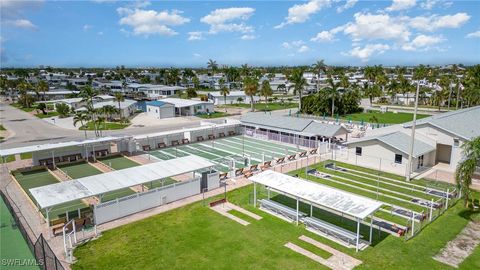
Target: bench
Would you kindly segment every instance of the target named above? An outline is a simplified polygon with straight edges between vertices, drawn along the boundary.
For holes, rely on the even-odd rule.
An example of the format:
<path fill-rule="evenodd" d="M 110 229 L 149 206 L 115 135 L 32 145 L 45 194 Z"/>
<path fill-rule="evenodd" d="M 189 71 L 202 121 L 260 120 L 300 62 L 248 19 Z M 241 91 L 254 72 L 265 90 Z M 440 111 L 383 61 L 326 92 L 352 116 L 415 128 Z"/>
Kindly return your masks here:
<path fill-rule="evenodd" d="M 279 163 L 283 163 L 285 161 L 285 157 L 282 157 L 276 160 L 277 165 Z"/>
<path fill-rule="evenodd" d="M 310 152 L 310 155 L 316 154 L 318 150 L 318 148 L 316 148 L 311 150 L 310 150 L 309 154 Z"/>
<path fill-rule="evenodd" d="M 250 178 L 249 177 L 253 176 L 253 172 L 249 170 L 245 170 L 243 173 L 243 174 L 246 178 Z"/>
<path fill-rule="evenodd" d="M 243 174 L 243 168 L 239 168 L 241 169 L 236 169 L 235 172 L 235 176 L 239 176 Z"/>
<path fill-rule="evenodd" d="M 255 171 L 258 170 L 258 164 L 253 164 L 255 165 L 251 165 L 249 170 L 251 171 Z"/>
<path fill-rule="evenodd" d="M 189 143 L 189 139 L 188 138 L 184 138 L 183 140 L 182 138 L 182 144 L 188 144 Z"/>
<path fill-rule="evenodd" d="M 158 142 L 158 148 L 166 148 L 167 147 L 165 143 L 164 142 L 160 142 L 159 144 Z"/>
<path fill-rule="evenodd" d="M 171 146 L 175 146 L 179 145 L 179 141 L 177 140 L 172 140 L 171 142 Z"/>
<path fill-rule="evenodd" d="M 307 151 L 305 151 L 301 153 L 300 152 L 299 157 L 306 157 L 307 153 Z"/>
<path fill-rule="evenodd" d="M 215 139 L 215 136 L 213 134 L 209 134 L 208 137 L 208 139 L 213 140 L 211 139 Z"/>
<path fill-rule="evenodd" d="M 228 175 L 228 172 L 224 172 L 226 173 L 220 173 L 219 175 L 219 179 L 222 180 L 226 179 Z"/>
<path fill-rule="evenodd" d="M 225 137 L 225 133 L 224 132 L 220 132 L 219 135 L 219 137 Z"/>
<path fill-rule="evenodd" d="M 294 154 L 289 156 L 288 157 L 289 162 L 290 161 L 295 160 L 296 156 L 296 154 Z"/>
<path fill-rule="evenodd" d="M 233 131 L 229 131 L 228 134 L 230 136 L 234 136 L 235 134 L 235 132 Z"/>
<path fill-rule="evenodd" d="M 260 205 L 260 208 L 262 208 L 275 214 L 281 215 L 281 216 L 293 221 L 296 221 L 297 215 L 297 210 L 284 205 L 271 200 L 265 199 L 263 199 L 259 201 Z M 300 211 L 298 212 L 299 220 L 301 220 L 308 215 Z"/>
<path fill-rule="evenodd" d="M 271 161 L 267 161 L 269 162 L 264 162 L 263 165 L 260 166 L 261 170 L 263 171 L 271 167 Z"/>
<path fill-rule="evenodd" d="M 197 136 L 196 140 L 197 138 L 197 141 L 204 141 L 204 137 L 202 136 Z"/>
<path fill-rule="evenodd" d="M 63 228 L 65 225 L 65 223 L 58 223 L 58 224 L 51 226 L 52 231 L 53 235 L 57 235 L 59 233 L 63 233 Z M 67 231 L 69 231 L 69 229 L 67 226 Z"/>
<path fill-rule="evenodd" d="M 307 228 L 311 228 L 315 231 L 320 231 L 328 235 L 332 236 L 341 240 L 349 244 L 356 244 L 357 237 L 356 233 L 352 232 L 340 227 L 335 225 L 318 219 L 313 217 L 306 217 L 303 221 L 306 225 Z M 364 237 L 360 235 L 360 239 Z"/>
<path fill-rule="evenodd" d="M 224 198 L 221 199 L 216 201 L 214 201 L 210 203 L 209 204 L 210 207 L 213 207 L 220 204 L 226 203 L 228 201 Z"/>
<path fill-rule="evenodd" d="M 142 147 L 143 151 L 150 151 L 151 150 L 150 145 L 143 145 Z"/>

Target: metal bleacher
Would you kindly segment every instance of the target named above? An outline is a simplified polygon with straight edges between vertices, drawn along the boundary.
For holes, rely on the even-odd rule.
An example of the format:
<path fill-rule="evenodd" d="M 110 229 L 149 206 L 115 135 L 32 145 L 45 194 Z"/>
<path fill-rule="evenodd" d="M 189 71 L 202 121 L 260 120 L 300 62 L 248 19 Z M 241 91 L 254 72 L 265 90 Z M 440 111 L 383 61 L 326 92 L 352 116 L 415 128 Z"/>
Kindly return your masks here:
<path fill-rule="evenodd" d="M 297 217 L 297 212 L 296 210 L 279 203 L 266 199 L 261 199 L 263 200 L 259 200 L 261 210 L 262 208 L 274 214 L 275 214 L 285 218 L 289 220 L 296 221 Z M 299 211 L 298 213 L 299 217 L 299 220 L 301 220 L 305 217 L 308 216 L 304 213 Z"/>
<path fill-rule="evenodd" d="M 303 219 L 303 221 L 307 228 L 313 231 L 319 231 L 325 234 L 341 240 L 349 245 L 353 244 L 354 246 L 356 243 L 357 237 L 356 233 L 347 230 L 327 222 L 318 219 L 313 217 L 307 217 Z M 359 238 L 364 238 L 361 234 Z"/>

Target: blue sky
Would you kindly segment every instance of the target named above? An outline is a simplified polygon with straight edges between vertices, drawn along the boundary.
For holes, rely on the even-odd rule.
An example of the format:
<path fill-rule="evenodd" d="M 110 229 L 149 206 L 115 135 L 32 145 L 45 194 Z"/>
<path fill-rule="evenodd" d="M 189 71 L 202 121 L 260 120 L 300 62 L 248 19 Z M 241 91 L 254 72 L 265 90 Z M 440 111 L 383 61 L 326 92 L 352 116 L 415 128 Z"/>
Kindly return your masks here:
<path fill-rule="evenodd" d="M 221 64 L 236 65 L 247 63 L 251 65 L 286 65 L 311 64 L 320 58 L 330 65 L 371 65 L 375 64 L 392 65 L 441 64 L 455 63 L 480 64 L 480 1 L 416 0 L 363 1 L 350 0 L 266 1 L 112 1 L 105 0 L 89 1 L 12 1 L 0 0 L 2 13 L 0 38 L 2 67 L 47 65 L 71 67 L 107 67 L 122 65 L 134 67 L 149 66 L 204 66 L 210 57 Z"/>

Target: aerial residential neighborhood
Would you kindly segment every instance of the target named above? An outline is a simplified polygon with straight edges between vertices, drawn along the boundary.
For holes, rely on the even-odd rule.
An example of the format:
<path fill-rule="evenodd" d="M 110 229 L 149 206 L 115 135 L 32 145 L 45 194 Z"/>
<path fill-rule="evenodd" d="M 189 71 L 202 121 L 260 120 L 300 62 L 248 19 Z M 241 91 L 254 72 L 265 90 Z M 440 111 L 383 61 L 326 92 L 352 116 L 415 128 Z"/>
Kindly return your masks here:
<path fill-rule="evenodd" d="M 354 0 L 254 1 L 97 1 L 0 0 L 0 36 L 0 269 L 380 269 L 480 269 L 480 6 L 476 1 L 413 0 L 361 1 Z"/>

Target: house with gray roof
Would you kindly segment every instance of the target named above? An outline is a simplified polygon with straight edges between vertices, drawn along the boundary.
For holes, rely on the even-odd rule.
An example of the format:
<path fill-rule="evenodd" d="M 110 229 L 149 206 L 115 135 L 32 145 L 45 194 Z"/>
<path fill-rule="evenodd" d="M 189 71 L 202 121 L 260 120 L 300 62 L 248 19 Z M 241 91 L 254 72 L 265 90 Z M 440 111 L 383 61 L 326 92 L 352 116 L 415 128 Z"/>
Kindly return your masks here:
<path fill-rule="evenodd" d="M 392 172 L 404 175 L 406 172 L 410 148 L 411 137 L 407 130 L 403 131 L 396 131 L 379 135 L 365 137 L 358 140 L 347 142 L 345 144 L 347 153 L 343 153 L 343 157 L 353 164 L 379 169 Z M 414 145 L 412 157 L 412 171 L 419 171 L 426 167 L 434 166 L 435 162 L 435 144 L 430 140 L 419 136 L 414 139 Z"/>
<path fill-rule="evenodd" d="M 416 121 L 416 134 L 420 134 L 432 139 L 435 143 L 436 152 L 435 163 L 444 163 L 449 164 L 452 169 L 456 168 L 458 163 L 462 157 L 462 151 L 461 146 L 467 141 L 480 136 L 480 106 L 463 109 L 449 112 L 436 115 Z M 411 129 L 413 123 L 409 122 L 409 123 L 404 124 L 404 128 Z"/>

